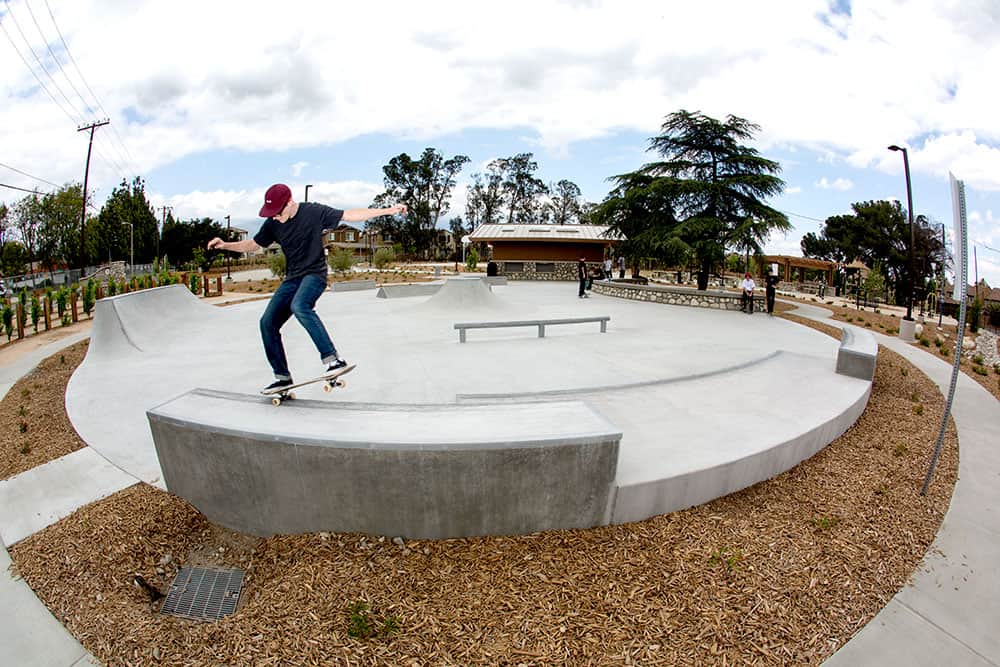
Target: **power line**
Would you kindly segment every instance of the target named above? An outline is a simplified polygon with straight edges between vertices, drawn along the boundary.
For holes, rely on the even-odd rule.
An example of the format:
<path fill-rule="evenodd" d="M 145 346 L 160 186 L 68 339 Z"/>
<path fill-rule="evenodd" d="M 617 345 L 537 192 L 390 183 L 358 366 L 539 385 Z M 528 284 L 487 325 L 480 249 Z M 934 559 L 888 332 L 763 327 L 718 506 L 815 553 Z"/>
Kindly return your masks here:
<path fill-rule="evenodd" d="M 62 106 L 33 69 L 16 44 L 8 31 L 4 22 L 0 21 L 0 28 L 2 28 L 8 40 L 26 67 L 38 83 L 39 85 L 67 117 L 75 124 L 77 122 L 69 112 Z M 9 3 L 8 6 L 8 15 L 10 15 L 9 10 Z"/>
<path fill-rule="evenodd" d="M 70 50 L 55 19 L 54 15 L 48 3 L 48 0 L 44 0 L 44 2 L 52 23 L 63 47 L 63 49 L 84 85 L 98 107 L 102 112 L 104 116 L 110 118 L 111 114 L 106 111 L 99 99 L 90 86 L 72 55 Z M 128 163 L 133 167 L 132 171 L 137 174 L 139 172 L 135 168 L 135 162 L 130 153 L 127 146 L 121 137 L 114 125 L 111 125 L 112 134 L 117 138 L 123 148 Z M 84 99 L 82 95 L 80 99 Z"/>
<path fill-rule="evenodd" d="M 56 90 L 71 109 L 82 118 L 84 117 L 78 110 L 52 76 L 48 70 L 44 65 L 22 29 L 11 7 L 9 0 L 4 0 L 7 7 L 7 14 L 13 22 L 15 27 L 40 68 L 48 78 Z"/>
<path fill-rule="evenodd" d="M 13 167 L 2 163 L 0 163 L 0 167 L 3 167 L 20 174 L 41 182 L 52 186 L 56 188 L 61 187 L 56 184 Z"/>
<path fill-rule="evenodd" d="M 0 187 L 9 188 L 9 189 L 21 191 L 38 195 L 42 195 L 47 194 L 36 190 L 31 190 L 24 188 L 3 183 L 0 183 Z"/>
<path fill-rule="evenodd" d="M 816 222 L 825 223 L 826 220 L 819 219 L 787 211 L 778 210 L 783 214 L 791 216 L 805 219 Z"/>

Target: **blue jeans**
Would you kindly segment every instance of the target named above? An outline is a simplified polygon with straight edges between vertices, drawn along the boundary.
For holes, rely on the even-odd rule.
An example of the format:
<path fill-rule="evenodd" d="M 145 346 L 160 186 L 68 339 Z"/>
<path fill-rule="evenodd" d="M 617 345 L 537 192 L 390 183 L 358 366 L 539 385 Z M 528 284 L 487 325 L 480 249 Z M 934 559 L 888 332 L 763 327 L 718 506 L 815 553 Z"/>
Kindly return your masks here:
<path fill-rule="evenodd" d="M 337 357 L 337 352 L 322 322 L 314 309 L 315 303 L 327 288 L 326 277 L 322 274 L 309 274 L 301 277 L 284 281 L 275 292 L 260 320 L 260 329 L 267 358 L 277 379 L 291 379 L 279 329 L 293 314 L 309 335 L 317 349 L 324 364 L 332 363 Z"/>

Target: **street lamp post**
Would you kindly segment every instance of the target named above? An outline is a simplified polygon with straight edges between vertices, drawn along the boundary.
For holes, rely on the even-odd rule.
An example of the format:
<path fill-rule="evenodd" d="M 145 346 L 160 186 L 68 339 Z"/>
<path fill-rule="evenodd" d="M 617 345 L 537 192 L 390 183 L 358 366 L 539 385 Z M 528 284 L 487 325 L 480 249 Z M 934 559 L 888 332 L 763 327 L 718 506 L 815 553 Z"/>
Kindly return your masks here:
<path fill-rule="evenodd" d="M 912 193 L 907 149 L 896 145 L 890 145 L 888 149 L 895 152 L 900 150 L 903 154 L 908 206 L 908 217 L 910 232 L 909 257 L 908 293 L 907 300 L 907 312 L 905 318 L 908 321 L 912 321 L 912 302 L 913 298 L 915 265 L 914 254 L 915 239 L 914 231 Z"/>
<path fill-rule="evenodd" d="M 231 225 L 231 215 L 225 216 L 227 223 L 227 236 L 226 234 L 227 241 L 231 239 L 230 231 Z M 226 254 L 227 264 L 227 281 L 231 281 L 230 257 L 229 253 Z"/>
<path fill-rule="evenodd" d="M 129 274 L 129 278 L 133 277 L 134 273 L 134 228 L 133 223 L 129 222 L 125 222 L 124 224 L 128 224 L 130 228 L 130 253 Z"/>
<path fill-rule="evenodd" d="M 307 202 L 309 201 L 308 196 L 309 198 L 309 190 L 312 186 L 312 184 L 308 184 L 306 185 L 305 186 L 305 190 L 304 201 Z"/>
<path fill-rule="evenodd" d="M 938 308 L 939 320 L 938 327 L 942 327 L 944 297 L 945 265 L 947 254 L 946 248 L 945 227 L 944 222 L 941 226 L 942 252 L 940 267 L 940 280 L 938 304 Z"/>

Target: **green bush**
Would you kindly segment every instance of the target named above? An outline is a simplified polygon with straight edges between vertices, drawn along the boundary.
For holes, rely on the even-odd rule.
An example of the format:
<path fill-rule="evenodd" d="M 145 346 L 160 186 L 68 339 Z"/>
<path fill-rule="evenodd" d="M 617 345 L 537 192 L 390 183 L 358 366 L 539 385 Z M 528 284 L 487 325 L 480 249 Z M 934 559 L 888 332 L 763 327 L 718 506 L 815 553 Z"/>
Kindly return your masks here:
<path fill-rule="evenodd" d="M 351 270 L 354 263 L 354 256 L 352 251 L 346 248 L 341 248 L 328 256 L 328 263 L 331 268 L 339 273 L 345 273 Z"/>
<path fill-rule="evenodd" d="M 969 308 L 968 321 L 969 328 L 972 333 L 977 333 L 980 327 L 980 321 L 983 308 L 983 303 L 981 299 L 975 298 Z"/>
<path fill-rule="evenodd" d="M 192 273 L 189 278 L 189 287 L 190 291 L 196 295 L 199 294 L 200 288 L 200 275 Z"/>
<path fill-rule="evenodd" d="M 477 267 L 479 260 L 479 255 L 477 249 L 473 246 L 468 252 L 466 258 L 466 267 L 468 271 L 475 271 Z"/>
<path fill-rule="evenodd" d="M 69 289 L 66 287 L 62 287 L 56 294 L 56 304 L 59 317 L 62 318 L 66 311 L 69 297 Z"/>
<path fill-rule="evenodd" d="M 5 301 L 3 306 L 0 310 L 0 320 L 1 318 L 4 331 L 6 334 L 8 342 L 11 340 L 14 327 L 14 311 Z"/>
<path fill-rule="evenodd" d="M 268 262 L 271 272 L 280 279 L 283 279 L 287 273 L 287 264 L 285 256 L 282 252 L 279 252 L 270 258 Z"/>
<path fill-rule="evenodd" d="M 38 322 L 42 313 L 40 302 L 37 295 L 33 294 L 31 297 L 30 308 L 30 314 L 33 327 L 35 333 L 38 333 Z"/>
<path fill-rule="evenodd" d="M 376 268 L 380 269 L 384 269 L 393 263 L 396 258 L 396 252 L 391 248 L 380 248 L 374 253 L 373 262 Z"/>

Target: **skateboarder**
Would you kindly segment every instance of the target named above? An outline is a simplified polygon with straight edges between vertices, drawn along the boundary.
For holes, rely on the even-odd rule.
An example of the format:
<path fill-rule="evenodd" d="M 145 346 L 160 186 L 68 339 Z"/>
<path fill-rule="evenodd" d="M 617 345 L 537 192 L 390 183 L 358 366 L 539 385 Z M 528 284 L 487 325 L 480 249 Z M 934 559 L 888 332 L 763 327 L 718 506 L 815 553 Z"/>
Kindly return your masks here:
<path fill-rule="evenodd" d="M 253 252 L 277 242 L 284 253 L 287 265 L 285 278 L 273 295 L 260 321 L 260 327 L 265 353 L 276 380 L 265 389 L 276 389 L 293 384 L 280 334 L 281 327 L 293 314 L 305 329 L 315 345 L 329 373 L 347 366 L 347 362 L 340 357 L 314 307 L 319 297 L 326 289 L 327 266 L 323 243 L 323 231 L 335 228 L 341 221 L 360 222 L 379 216 L 406 213 L 408 207 L 400 204 L 380 209 L 350 209 L 345 211 L 314 202 L 297 203 L 287 185 L 275 184 L 268 189 L 259 215 L 267 219 L 253 238 L 235 242 L 226 242 L 217 237 L 208 242 L 207 248 L 242 252 Z"/>

